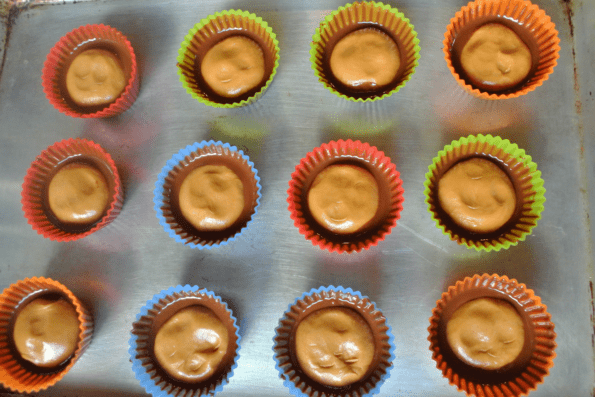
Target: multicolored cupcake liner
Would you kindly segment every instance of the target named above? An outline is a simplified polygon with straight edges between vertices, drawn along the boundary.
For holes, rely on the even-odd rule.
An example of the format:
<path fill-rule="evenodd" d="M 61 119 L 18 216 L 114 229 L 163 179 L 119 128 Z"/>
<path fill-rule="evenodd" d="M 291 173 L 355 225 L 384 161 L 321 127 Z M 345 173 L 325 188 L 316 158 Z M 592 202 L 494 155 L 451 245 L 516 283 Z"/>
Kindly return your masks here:
<path fill-rule="evenodd" d="M 195 99 L 202 103 L 213 107 L 224 108 L 233 108 L 243 106 L 252 103 L 262 95 L 270 85 L 276 73 L 279 63 L 279 43 L 270 26 L 260 17 L 246 11 L 232 9 L 215 13 L 215 14 L 203 19 L 192 28 L 185 37 L 178 52 L 177 64 L 180 80 L 188 93 Z M 265 59 L 265 73 L 266 81 L 255 89 L 235 98 L 225 98 L 213 93 L 204 81 L 197 65 L 201 63 L 204 56 L 211 47 L 222 40 L 233 35 L 243 35 L 258 42 L 262 41 L 266 46 L 262 48 Z"/>
<path fill-rule="evenodd" d="M 92 338 L 94 327 L 93 317 L 75 296 L 62 284 L 49 278 L 39 277 L 33 277 L 16 282 L 4 290 L 0 296 L 0 386 L 19 393 L 36 393 L 54 385 L 63 378 L 81 356 L 90 343 Z M 35 372 L 35 366 L 22 359 L 13 346 L 12 335 L 13 318 L 19 305 L 36 298 L 41 297 L 48 294 L 58 294 L 68 301 L 75 308 L 79 322 L 79 339 L 76 350 L 68 361 L 52 370 L 43 369 L 43 371 Z"/>
<path fill-rule="evenodd" d="M 72 138 L 55 143 L 43 151 L 32 163 L 26 174 L 22 187 L 21 202 L 24 213 L 28 222 L 37 233 L 51 240 L 66 242 L 76 240 L 87 236 L 97 231 L 112 222 L 120 212 L 123 204 L 124 194 L 117 168 L 110 155 L 99 145 L 89 140 Z M 110 193 L 110 201 L 103 217 L 97 222 L 74 229 L 65 226 L 54 218 L 47 203 L 47 189 L 52 178 L 60 168 L 66 165 L 78 161 L 90 163 L 105 177 Z"/>

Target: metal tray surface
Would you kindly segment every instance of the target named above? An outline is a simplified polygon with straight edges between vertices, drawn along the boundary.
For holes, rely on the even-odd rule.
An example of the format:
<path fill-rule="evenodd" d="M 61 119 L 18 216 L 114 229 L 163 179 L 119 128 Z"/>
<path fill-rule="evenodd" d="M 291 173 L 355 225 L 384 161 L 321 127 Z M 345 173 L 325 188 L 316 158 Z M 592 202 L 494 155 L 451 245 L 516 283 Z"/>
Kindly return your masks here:
<path fill-rule="evenodd" d="M 595 55 L 590 44 L 595 41 L 595 2 L 534 0 L 555 22 L 561 41 L 560 61 L 548 81 L 527 96 L 505 101 L 483 101 L 465 94 L 452 78 L 443 58 L 442 42 L 449 19 L 467 2 L 451 0 L 415 0 L 387 1 L 408 16 L 420 38 L 421 60 L 413 78 L 394 96 L 374 103 L 352 103 L 334 96 L 317 81 L 309 64 L 311 36 L 321 20 L 344 1 L 105 0 L 52 3 L 20 2 L 11 5 L 2 0 L 0 102 L 0 290 L 25 277 L 44 276 L 59 280 L 90 305 L 95 314 L 96 330 L 90 347 L 63 380 L 39 396 L 145 396 L 133 374 L 127 351 L 131 325 L 141 307 L 157 292 L 179 284 L 197 285 L 216 292 L 230 305 L 238 319 L 242 338 L 238 368 L 219 396 L 289 396 L 273 362 L 272 341 L 278 321 L 290 303 L 307 290 L 332 284 L 350 287 L 370 297 L 384 313 L 395 336 L 395 357 L 389 378 L 380 389 L 379 396 L 463 396 L 445 380 L 432 359 L 427 339 L 430 314 L 442 292 L 464 276 L 494 272 L 518 279 L 542 298 L 556 325 L 557 356 L 550 374 L 531 396 L 592 396 L 594 387 L 593 320 L 593 228 L 595 172 L 595 107 L 593 103 Z M 425 174 L 436 153 L 455 138 L 485 132 L 512 140 L 532 156 L 544 178 L 547 199 L 543 216 L 532 235 L 517 246 L 499 252 L 479 253 L 457 245 L 439 231 L 427 212 L 423 194 Z M 358 139 L 376 146 L 390 157 L 402 175 L 405 201 L 400 220 L 385 241 L 365 252 L 339 255 L 316 248 L 296 230 L 287 210 L 286 193 L 290 176 L 300 159 L 316 146 L 340 138 Z M 193 250 L 167 237 L 153 211 L 153 189 L 158 173 L 172 155 L 190 143 L 211 139 L 228 142 L 244 151 L 254 163 L 262 183 L 262 203 L 252 225 L 235 242 L 210 250 Z M 21 183 L 30 164 L 41 151 L 58 140 L 81 136 L 101 144 L 115 159 L 125 184 L 126 198 L 122 212 L 112 224 L 87 238 L 71 243 L 54 243 L 36 234 L 26 222 L 20 204 Z M 177 78 L 176 59 L 180 42 L 194 24 L 217 11 L 234 8 L 249 10 L 267 21 L 279 38 L 281 57 L 277 75 L 266 93 L 251 106 L 229 110 L 207 107 L 190 98 Z M 47 53 L 66 32 L 89 23 L 106 23 L 125 33 L 136 51 L 141 77 L 141 92 L 133 107 L 118 117 L 100 120 L 73 119 L 58 112 L 47 101 L 41 87 L 41 70 Z"/>

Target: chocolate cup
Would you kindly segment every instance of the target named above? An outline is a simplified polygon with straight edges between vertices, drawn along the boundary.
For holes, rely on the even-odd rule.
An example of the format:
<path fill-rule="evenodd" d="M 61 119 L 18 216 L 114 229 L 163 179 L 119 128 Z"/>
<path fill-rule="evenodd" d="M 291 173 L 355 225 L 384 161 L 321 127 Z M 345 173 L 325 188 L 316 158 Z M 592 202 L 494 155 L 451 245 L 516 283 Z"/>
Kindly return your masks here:
<path fill-rule="evenodd" d="M 502 392 L 505 388 L 513 391 L 507 395 L 516 396 L 527 393 L 541 383 L 553 364 L 555 344 L 554 340 L 556 335 L 546 307 L 534 293 L 516 280 L 503 276 L 484 274 L 466 278 L 448 289 L 437 302 L 437 306 L 433 311 L 433 315 L 430 319 L 429 335 L 430 348 L 437 363 L 437 368 L 441 369 L 445 377 L 449 378 L 450 383 L 469 394 L 482 395 L 474 392 L 475 388 L 488 389 L 495 395 L 500 395 L 495 392 L 494 388 Z M 504 301 L 512 305 L 522 320 L 524 331 L 524 345 L 518 356 L 510 363 L 500 368 L 492 370 L 473 366 L 457 357 L 447 341 L 446 327 L 454 312 L 466 303 L 478 298 L 492 298 Z"/>
<path fill-rule="evenodd" d="M 310 396 L 317 395 L 324 395 L 342 397 L 358 397 L 366 395 L 378 387 L 388 376 L 388 371 L 392 364 L 392 334 L 381 311 L 376 308 L 374 302 L 349 288 L 329 286 L 325 288 L 314 289 L 304 295 L 289 307 L 276 330 L 273 347 L 277 368 L 283 377 L 303 393 Z M 314 312 L 322 309 L 339 307 L 354 310 L 369 326 L 374 338 L 374 357 L 370 366 L 361 379 L 346 386 L 336 387 L 322 384 L 312 379 L 302 370 L 297 358 L 295 342 L 296 331 L 301 321 Z"/>

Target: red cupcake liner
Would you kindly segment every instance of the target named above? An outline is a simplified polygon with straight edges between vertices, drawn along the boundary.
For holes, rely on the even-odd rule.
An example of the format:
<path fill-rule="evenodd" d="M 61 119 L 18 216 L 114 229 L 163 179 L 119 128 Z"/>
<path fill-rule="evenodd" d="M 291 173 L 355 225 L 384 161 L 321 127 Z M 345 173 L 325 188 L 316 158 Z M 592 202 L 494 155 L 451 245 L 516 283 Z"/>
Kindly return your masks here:
<path fill-rule="evenodd" d="M 52 386 L 62 379 L 80 357 L 91 342 L 94 326 L 93 317 L 75 296 L 62 284 L 51 279 L 40 277 L 34 277 L 19 281 L 4 290 L 0 297 L 0 385 L 14 391 L 21 393 L 34 393 Z M 58 293 L 74 307 L 78 315 L 79 325 L 79 340 L 76 350 L 66 364 L 59 365 L 54 371 L 45 371 L 35 372 L 35 365 L 27 365 L 13 346 L 10 327 L 13 323 L 13 318 L 18 306 L 25 301 L 46 295 Z"/>
<path fill-rule="evenodd" d="M 119 175 L 115 164 L 110 155 L 99 145 L 89 140 L 83 139 L 68 139 L 55 143 L 43 151 L 32 163 L 26 174 L 22 187 L 21 200 L 23 210 L 28 222 L 36 232 L 51 240 L 63 242 L 77 240 L 95 232 L 113 221 L 121 211 L 124 196 Z M 94 223 L 87 225 L 79 230 L 70 230 L 53 218 L 47 204 L 47 189 L 52 177 L 62 166 L 79 160 L 92 163 L 104 176 L 111 191 L 111 198 L 104 216 Z"/>
<path fill-rule="evenodd" d="M 368 144 L 348 139 L 344 140 L 333 141 L 322 145 L 306 155 L 297 166 L 289 181 L 288 200 L 290 216 L 298 230 L 314 245 L 332 252 L 343 253 L 359 252 L 366 250 L 384 240 L 399 219 L 403 201 L 403 190 L 400 175 L 395 166 L 383 152 Z M 375 178 L 379 187 L 379 208 L 376 213 L 374 225 L 363 233 L 339 236 L 321 227 L 311 216 L 307 204 L 307 195 L 311 184 L 316 174 L 329 165 L 344 162 L 360 166 L 370 172 Z"/>
<path fill-rule="evenodd" d="M 42 82 L 43 90 L 48 100 L 57 110 L 71 117 L 88 118 L 99 118 L 115 116 L 129 109 L 135 101 L 139 91 L 139 79 L 136 58 L 131 44 L 123 34 L 114 28 L 101 24 L 82 26 L 69 32 L 58 41 L 47 56 L 42 73 Z M 101 109 L 94 107 L 87 111 L 83 108 L 75 106 L 68 98 L 64 82 L 66 73 L 74 54 L 90 48 L 104 48 L 109 49 L 116 53 L 122 62 L 125 71 L 129 71 L 130 76 L 126 86 L 120 95 L 115 101 Z"/>

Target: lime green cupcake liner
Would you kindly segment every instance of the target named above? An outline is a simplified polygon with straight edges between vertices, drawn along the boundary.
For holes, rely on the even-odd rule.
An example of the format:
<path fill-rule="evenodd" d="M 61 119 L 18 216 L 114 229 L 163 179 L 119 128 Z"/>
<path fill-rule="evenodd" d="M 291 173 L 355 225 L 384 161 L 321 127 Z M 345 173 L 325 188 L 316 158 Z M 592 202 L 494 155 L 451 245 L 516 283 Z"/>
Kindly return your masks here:
<path fill-rule="evenodd" d="M 417 34 L 409 20 L 397 9 L 379 2 L 355 2 L 341 7 L 327 16 L 317 29 L 312 39 L 310 54 L 311 64 L 317 78 L 332 93 L 347 100 L 359 102 L 369 102 L 386 98 L 399 91 L 411 78 L 418 64 L 420 48 Z M 380 30 L 394 40 L 399 50 L 401 61 L 401 65 L 393 82 L 374 91 L 358 92 L 352 90 L 337 81 L 330 69 L 330 57 L 336 43 L 347 34 L 363 28 L 372 28 Z"/>
<path fill-rule="evenodd" d="M 279 63 L 279 48 L 276 36 L 266 22 L 252 13 L 240 10 L 225 10 L 203 19 L 192 28 L 185 37 L 178 52 L 177 62 L 179 79 L 188 93 L 198 101 L 212 107 L 225 108 L 233 108 L 242 106 L 252 103 L 264 93 L 271 83 L 276 73 Z M 265 76 L 259 85 L 246 93 L 234 98 L 228 98 L 218 95 L 211 90 L 202 77 L 200 70 L 200 64 L 207 51 L 219 42 L 229 37 L 240 35 L 254 40 L 260 46 L 263 52 L 265 64 Z"/>
<path fill-rule="evenodd" d="M 426 198 L 427 208 L 437 226 L 446 235 L 459 244 L 476 250 L 497 251 L 516 245 L 527 237 L 536 226 L 544 208 L 545 194 L 541 172 L 537 170 L 537 166 L 527 154 L 515 144 L 506 139 L 481 134 L 476 136 L 471 135 L 452 142 L 443 149 L 433 160 L 426 177 L 424 194 Z M 514 186 L 517 199 L 516 209 L 510 220 L 498 230 L 488 233 L 475 233 L 456 225 L 442 209 L 439 203 L 437 189 L 439 180 L 452 166 L 461 161 L 477 157 L 481 157 L 499 163 L 501 167 L 506 172 Z"/>

